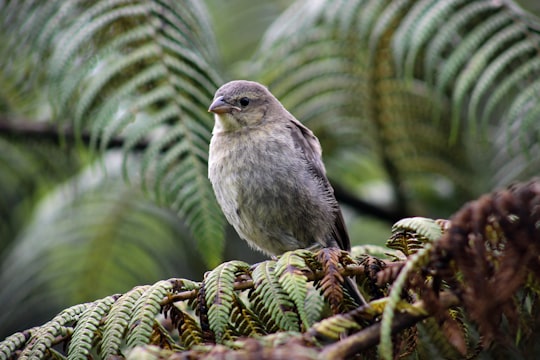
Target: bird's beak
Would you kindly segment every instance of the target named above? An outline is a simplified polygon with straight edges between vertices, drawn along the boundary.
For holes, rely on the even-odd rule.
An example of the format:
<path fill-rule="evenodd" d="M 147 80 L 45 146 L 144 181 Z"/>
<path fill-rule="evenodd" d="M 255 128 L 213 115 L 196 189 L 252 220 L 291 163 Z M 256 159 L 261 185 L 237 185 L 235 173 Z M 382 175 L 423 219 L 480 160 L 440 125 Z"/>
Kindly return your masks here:
<path fill-rule="evenodd" d="M 228 103 L 224 100 L 223 96 L 219 96 L 213 101 L 208 110 L 210 112 L 216 113 L 217 114 L 228 113 L 232 111 L 233 110 L 241 111 L 241 108 L 232 105 Z"/>

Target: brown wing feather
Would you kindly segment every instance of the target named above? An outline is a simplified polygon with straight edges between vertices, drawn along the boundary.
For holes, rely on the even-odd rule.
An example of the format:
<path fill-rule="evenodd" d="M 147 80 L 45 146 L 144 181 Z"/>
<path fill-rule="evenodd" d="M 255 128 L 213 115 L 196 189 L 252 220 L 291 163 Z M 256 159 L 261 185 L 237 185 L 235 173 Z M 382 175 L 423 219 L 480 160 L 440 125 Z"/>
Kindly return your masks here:
<path fill-rule="evenodd" d="M 335 208 L 335 219 L 332 231 L 334 240 L 340 248 L 349 251 L 350 249 L 350 240 L 347 232 L 342 214 L 334 195 L 334 191 L 327 177 L 324 165 L 322 161 L 322 152 L 320 144 L 318 140 L 312 132 L 291 115 L 290 118 L 290 128 L 295 144 L 304 155 L 315 176 L 320 179 L 327 193 L 330 202 L 332 201 Z M 326 244 L 330 246 L 335 244 Z"/>

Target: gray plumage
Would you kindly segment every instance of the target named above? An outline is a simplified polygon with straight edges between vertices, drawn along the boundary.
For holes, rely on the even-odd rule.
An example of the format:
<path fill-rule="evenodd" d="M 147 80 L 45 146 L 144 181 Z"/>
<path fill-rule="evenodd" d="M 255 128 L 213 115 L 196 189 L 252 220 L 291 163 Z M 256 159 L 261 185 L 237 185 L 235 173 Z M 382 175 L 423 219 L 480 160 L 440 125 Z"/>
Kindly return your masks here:
<path fill-rule="evenodd" d="M 275 255 L 300 248 L 337 247 L 350 251 L 350 243 L 341 212 L 328 179 L 321 156 L 322 151 L 318 140 L 308 128 L 295 119 L 265 87 L 255 82 L 241 80 L 227 83 L 218 89 L 208 111 L 215 113 L 215 124 L 209 150 L 209 178 L 213 186 L 216 197 L 228 221 L 248 244 L 270 255 Z"/>

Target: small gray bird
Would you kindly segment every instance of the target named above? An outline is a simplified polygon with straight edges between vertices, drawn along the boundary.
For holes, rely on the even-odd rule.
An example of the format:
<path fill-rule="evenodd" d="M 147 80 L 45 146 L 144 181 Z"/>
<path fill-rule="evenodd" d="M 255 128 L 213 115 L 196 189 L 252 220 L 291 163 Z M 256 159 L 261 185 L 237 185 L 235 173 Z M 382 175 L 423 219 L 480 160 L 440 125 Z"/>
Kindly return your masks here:
<path fill-rule="evenodd" d="M 341 212 L 328 179 L 321 156 L 322 152 L 319 142 L 312 132 L 287 111 L 279 101 L 262 84 L 241 80 L 227 83 L 218 89 L 208 111 L 215 113 L 215 124 L 209 150 L 209 177 L 217 199 L 227 220 L 249 245 L 267 254 L 274 255 L 301 248 L 337 247 L 350 251 L 350 242 Z M 351 280 L 347 278 L 346 285 L 350 293 L 361 305 L 365 302 Z"/>

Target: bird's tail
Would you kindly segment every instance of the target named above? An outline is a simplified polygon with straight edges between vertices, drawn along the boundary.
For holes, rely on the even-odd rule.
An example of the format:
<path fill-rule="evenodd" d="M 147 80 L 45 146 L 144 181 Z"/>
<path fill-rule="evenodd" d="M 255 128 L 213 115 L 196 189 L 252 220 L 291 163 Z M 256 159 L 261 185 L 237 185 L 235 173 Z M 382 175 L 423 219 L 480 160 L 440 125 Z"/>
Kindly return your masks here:
<path fill-rule="evenodd" d="M 358 305 L 359 306 L 367 305 L 366 301 L 360 292 L 355 282 L 352 278 L 348 277 L 346 277 L 344 283 L 344 287 L 352 298 L 353 298 Z"/>

